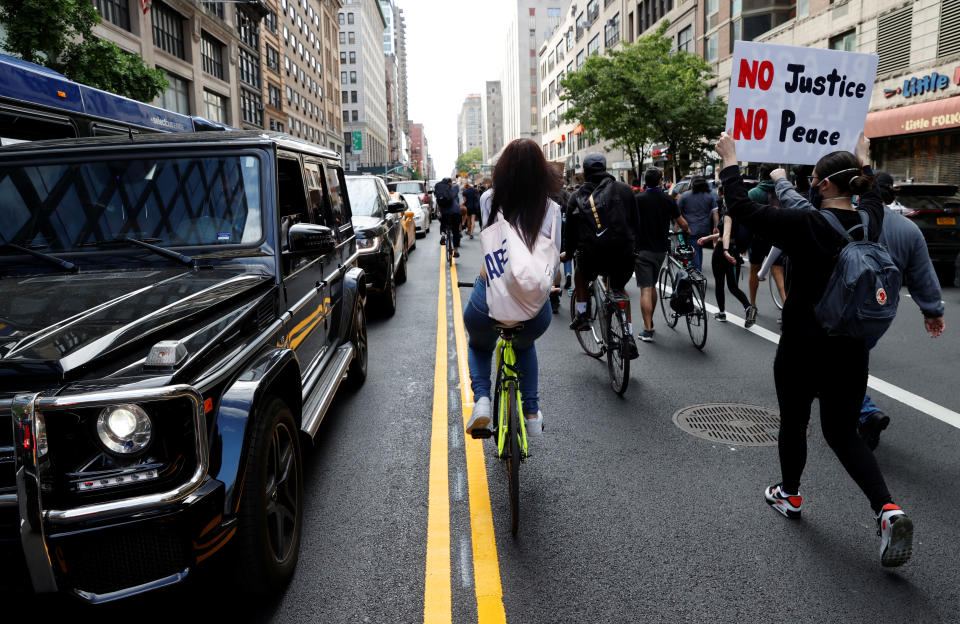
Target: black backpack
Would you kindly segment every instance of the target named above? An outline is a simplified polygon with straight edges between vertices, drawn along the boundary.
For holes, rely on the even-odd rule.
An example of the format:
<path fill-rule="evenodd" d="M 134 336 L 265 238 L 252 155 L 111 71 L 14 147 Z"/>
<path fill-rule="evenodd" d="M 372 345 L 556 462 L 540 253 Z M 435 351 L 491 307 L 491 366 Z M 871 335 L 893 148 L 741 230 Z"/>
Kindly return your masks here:
<path fill-rule="evenodd" d="M 606 249 L 632 251 L 631 247 L 632 239 L 626 211 L 630 209 L 636 209 L 633 205 L 625 207 L 616 192 L 616 181 L 611 177 L 605 177 L 589 195 L 580 194 L 577 199 L 581 232 L 581 242 L 590 247 L 602 247 Z"/>
<path fill-rule="evenodd" d="M 434 194 L 437 205 L 441 208 L 448 208 L 453 204 L 450 195 L 451 188 L 449 184 L 441 181 L 436 184 L 434 188 Z"/>

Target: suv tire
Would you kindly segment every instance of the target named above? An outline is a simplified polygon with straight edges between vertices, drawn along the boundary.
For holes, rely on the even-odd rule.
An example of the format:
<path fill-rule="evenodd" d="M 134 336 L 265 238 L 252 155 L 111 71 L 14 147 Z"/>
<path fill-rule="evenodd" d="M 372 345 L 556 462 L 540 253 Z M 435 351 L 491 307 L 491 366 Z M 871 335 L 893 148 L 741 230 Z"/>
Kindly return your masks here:
<path fill-rule="evenodd" d="M 353 327 L 351 331 L 350 340 L 354 347 L 354 356 L 347 371 L 346 386 L 352 390 L 358 389 L 365 381 L 367 372 L 368 350 L 366 315 L 363 305 L 357 305 L 354 317 Z"/>
<path fill-rule="evenodd" d="M 235 576 L 244 595 L 277 596 L 292 578 L 299 556 L 302 526 L 303 486 L 299 429 L 287 404 L 277 397 L 267 396 L 262 410 L 256 417 L 251 434 L 246 484 L 238 510 L 238 526 Z"/>
<path fill-rule="evenodd" d="M 389 273 L 385 283 L 383 291 L 380 294 L 380 304 L 379 308 L 385 317 L 391 317 L 395 314 L 397 306 L 397 296 L 395 272 L 393 266 L 393 259 L 390 258 L 388 269 Z"/>
<path fill-rule="evenodd" d="M 398 284 L 404 284 L 407 280 L 407 252 L 403 250 L 399 268 L 396 270 L 395 277 L 395 282 Z"/>

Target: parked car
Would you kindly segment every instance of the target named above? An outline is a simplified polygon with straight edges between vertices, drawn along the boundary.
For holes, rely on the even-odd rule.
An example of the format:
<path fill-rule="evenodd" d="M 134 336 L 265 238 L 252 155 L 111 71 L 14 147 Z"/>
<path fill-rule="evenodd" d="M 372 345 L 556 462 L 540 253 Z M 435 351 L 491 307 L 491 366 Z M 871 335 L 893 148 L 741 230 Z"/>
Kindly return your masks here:
<path fill-rule="evenodd" d="M 409 194 L 417 194 L 419 197 L 419 203 L 428 205 L 427 213 L 431 220 L 433 217 L 433 209 L 434 203 L 432 186 L 428 188 L 428 182 L 421 180 L 409 180 L 405 181 L 388 182 L 387 186 L 392 198 L 396 199 L 398 195 Z"/>
<path fill-rule="evenodd" d="M 405 235 L 406 249 L 408 253 L 416 248 L 416 228 L 415 217 L 419 211 L 413 210 L 401 199 L 406 209 L 401 213 L 402 219 L 401 218 L 402 225 Z"/>
<path fill-rule="evenodd" d="M 381 178 L 371 175 L 347 176 L 346 182 L 353 212 L 353 224 L 356 232 L 359 255 L 359 266 L 365 271 L 368 292 L 375 294 L 380 308 L 388 317 L 395 312 L 397 303 L 396 285 L 407 280 L 407 241 L 402 215 L 407 206 L 400 200 L 391 200 L 385 184 Z"/>
<path fill-rule="evenodd" d="M 893 208 L 913 221 L 919 227 L 925 238 L 931 259 L 936 263 L 953 264 L 960 253 L 960 196 L 957 185 L 942 184 L 898 183 L 893 186 L 897 197 Z"/>
<path fill-rule="evenodd" d="M 430 229 L 430 206 L 420 201 L 421 195 L 412 193 L 410 194 L 403 194 L 400 196 L 408 210 L 414 212 L 415 236 L 420 237 L 426 236 Z"/>
<path fill-rule="evenodd" d="M 366 379 L 367 355 L 364 272 L 356 266 L 356 246 L 340 160 L 335 152 L 288 136 L 261 131 L 152 134 L 25 143 L 0 149 L 0 202 L 4 212 L 0 269 L 0 543 L 23 554 L 3 557 L 3 566 L 26 568 L 15 575 L 38 593 L 62 591 L 96 604 L 175 584 L 212 555 L 231 559 L 238 595 L 277 595 L 291 578 L 299 558 L 304 504 L 301 443 L 314 437 L 343 379 L 356 388 Z"/>

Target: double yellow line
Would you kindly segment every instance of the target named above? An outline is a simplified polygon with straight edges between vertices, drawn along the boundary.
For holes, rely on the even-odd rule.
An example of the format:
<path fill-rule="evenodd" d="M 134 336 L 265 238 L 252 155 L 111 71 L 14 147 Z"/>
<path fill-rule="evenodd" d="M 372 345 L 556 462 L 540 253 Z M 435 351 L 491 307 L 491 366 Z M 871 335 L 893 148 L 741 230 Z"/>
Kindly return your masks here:
<path fill-rule="evenodd" d="M 448 446 L 447 355 L 446 268 L 445 257 L 441 253 L 438 304 L 437 346 L 435 363 L 434 394 L 430 460 L 428 526 L 425 583 L 424 623 L 448 623 L 452 621 L 449 504 Z M 478 624 L 505 624 L 506 620 L 482 441 L 465 436 L 465 447 L 470 511 L 474 582 L 478 620 Z M 463 424 L 471 417 L 473 405 L 468 386 L 467 341 L 462 316 L 459 312 L 462 308 L 455 263 L 450 271 L 454 328 L 461 396 Z"/>

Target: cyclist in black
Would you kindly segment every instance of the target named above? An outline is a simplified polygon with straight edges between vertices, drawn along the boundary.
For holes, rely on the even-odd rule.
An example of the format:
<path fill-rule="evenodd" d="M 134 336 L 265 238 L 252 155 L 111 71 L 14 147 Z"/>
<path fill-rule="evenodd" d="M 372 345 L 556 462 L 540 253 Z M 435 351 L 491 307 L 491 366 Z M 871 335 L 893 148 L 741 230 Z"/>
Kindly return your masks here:
<path fill-rule="evenodd" d="M 459 257 L 461 213 L 459 202 L 459 190 L 448 177 L 443 179 L 435 185 L 434 194 L 441 216 L 441 230 L 444 234 L 441 238 L 441 245 L 446 245 L 445 236 L 448 229 L 452 231 L 454 248 L 454 257 Z"/>
<path fill-rule="evenodd" d="M 590 325 L 586 305 L 587 284 L 601 275 L 609 278 L 609 288 L 622 291 L 634 271 L 634 253 L 641 228 L 631 186 L 616 180 L 606 169 L 606 160 L 602 153 L 590 153 L 583 160 L 585 182 L 569 200 L 564 238 L 565 253 L 569 256 L 571 250 L 575 250 L 574 284 L 576 303 L 576 316 L 570 326 L 574 330 L 586 329 Z M 627 312 L 628 325 L 627 340 L 631 359 L 639 356 L 633 336 L 631 312 L 628 305 Z"/>

